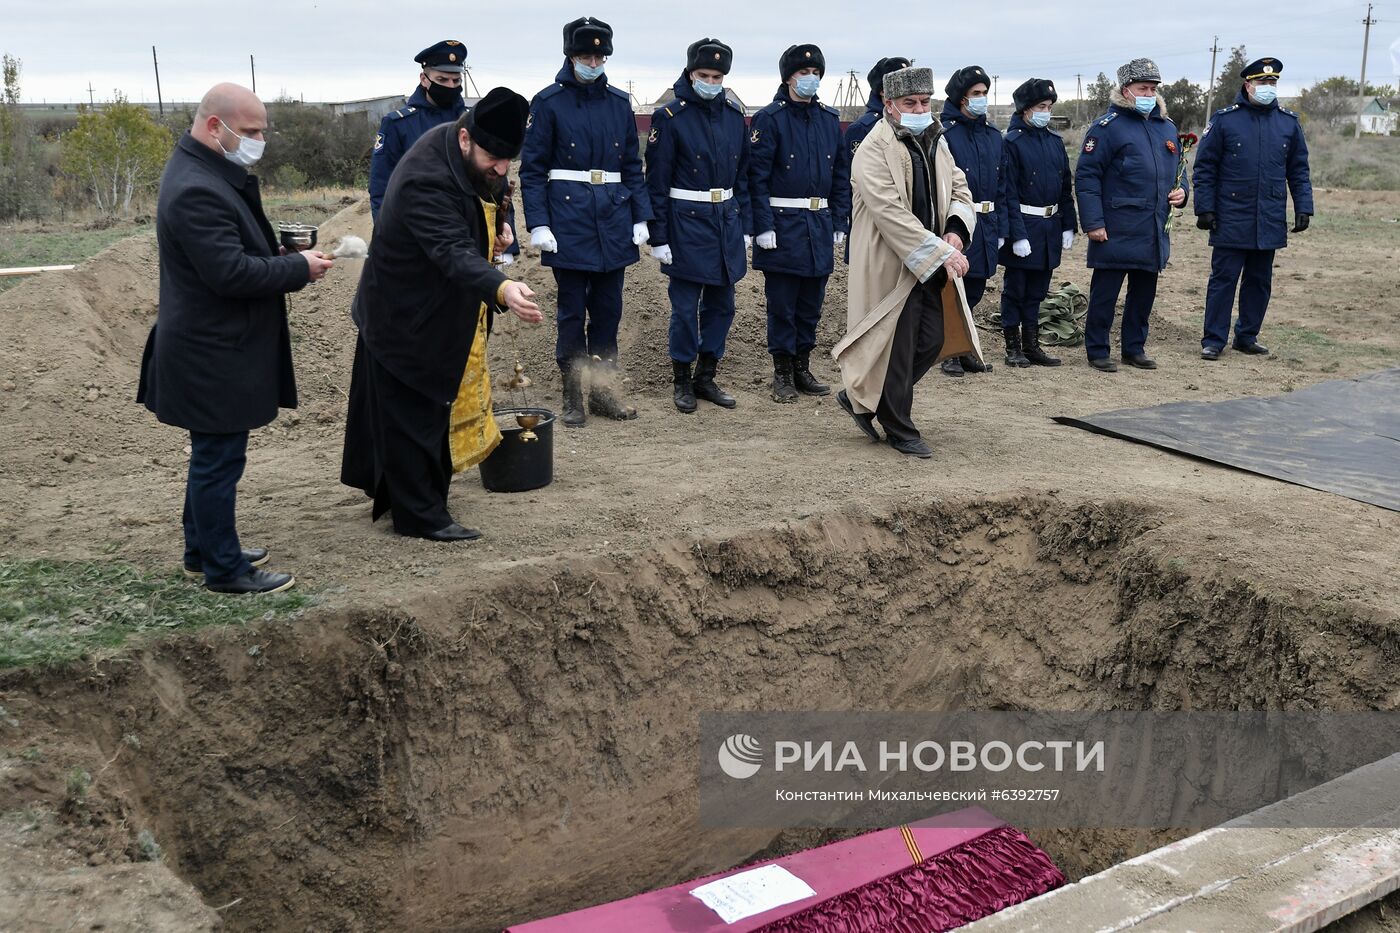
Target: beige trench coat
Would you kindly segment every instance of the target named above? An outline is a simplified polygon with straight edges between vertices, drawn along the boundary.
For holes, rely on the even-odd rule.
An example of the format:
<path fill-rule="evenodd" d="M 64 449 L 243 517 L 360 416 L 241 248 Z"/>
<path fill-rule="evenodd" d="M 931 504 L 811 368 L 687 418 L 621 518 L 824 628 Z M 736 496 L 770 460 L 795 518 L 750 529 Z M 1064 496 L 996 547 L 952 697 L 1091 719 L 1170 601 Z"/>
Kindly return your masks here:
<path fill-rule="evenodd" d="M 950 216 L 957 216 L 972 234 L 977 219 L 964 173 L 958 168 L 945 141 L 940 136 L 935 153 L 935 232 L 926 231 L 912 211 L 912 158 L 887 119 L 881 119 L 857 149 L 852 166 L 853 211 L 849 271 L 847 334 L 832 350 L 854 409 L 874 413 L 880 400 L 899 315 L 916 283 L 929 280 L 954 249 L 941 238 Z M 967 354 L 983 357 L 961 279 L 950 276 L 943 293 L 945 339 L 938 359 Z"/>

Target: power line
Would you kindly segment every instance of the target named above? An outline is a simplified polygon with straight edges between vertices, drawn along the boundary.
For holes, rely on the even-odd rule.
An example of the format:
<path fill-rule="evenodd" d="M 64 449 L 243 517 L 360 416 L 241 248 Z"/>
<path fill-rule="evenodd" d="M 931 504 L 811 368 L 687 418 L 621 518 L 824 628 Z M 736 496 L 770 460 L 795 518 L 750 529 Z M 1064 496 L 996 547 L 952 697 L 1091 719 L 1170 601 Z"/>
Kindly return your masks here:
<path fill-rule="evenodd" d="M 1213 98 L 1214 86 L 1217 73 L 1216 68 L 1216 56 L 1222 50 L 1218 45 L 1218 35 L 1213 38 L 1213 44 L 1211 49 L 1212 57 L 1210 71 L 1209 87 L 1206 102 L 1206 107 L 1205 111 L 1207 122 L 1209 120 L 1214 111 L 1213 104 Z"/>
<path fill-rule="evenodd" d="M 1373 5 L 1368 3 L 1367 15 L 1363 21 L 1364 29 L 1363 54 L 1359 87 L 1359 102 L 1355 135 L 1358 140 L 1361 134 L 1362 118 L 1366 89 L 1366 73 L 1369 44 L 1369 37 L 1370 27 L 1376 24 L 1376 20 L 1372 18 Z"/>

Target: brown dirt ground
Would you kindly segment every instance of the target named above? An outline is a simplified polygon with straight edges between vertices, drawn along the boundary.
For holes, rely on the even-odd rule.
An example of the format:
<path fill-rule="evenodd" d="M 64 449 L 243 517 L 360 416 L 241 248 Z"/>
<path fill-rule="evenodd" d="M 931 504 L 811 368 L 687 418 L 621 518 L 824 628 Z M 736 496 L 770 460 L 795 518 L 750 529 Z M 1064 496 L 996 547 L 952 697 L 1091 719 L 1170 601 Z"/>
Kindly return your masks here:
<path fill-rule="evenodd" d="M 290 302 L 302 406 L 254 435 L 240 502 L 243 540 L 273 547 L 276 565 L 326 597 L 327 609 L 299 624 L 181 638 L 87 670 L 15 678 L 0 694 L 24 736 L 0 735 L 14 751 L 40 744 L 45 760 L 0 771 L 0 810 L 36 801 L 61 811 L 66 768 L 113 759 L 125 734 L 143 735 L 110 795 L 93 794 L 103 826 L 86 833 L 89 848 L 115 857 L 129 846 L 127 809 L 147 815 L 181 874 L 218 906 L 294 871 L 307 903 L 279 894 L 231 921 L 242 928 L 368 929 L 389 921 L 434 927 L 412 894 L 381 903 L 374 887 L 401 865 L 457 925 L 485 929 L 520 907 L 507 893 L 570 865 L 548 839 L 572 818 L 580 830 L 565 846 L 593 853 L 598 869 L 575 865 L 537 904 L 542 910 L 682 879 L 761 849 L 753 838 L 708 838 L 685 857 L 657 854 L 630 874 L 606 873 L 623 843 L 602 833 L 623 786 L 657 806 L 627 820 L 625 834 L 673 849 L 682 838 L 667 820 L 684 811 L 694 790 L 653 764 L 668 751 L 684 755 L 693 710 L 726 706 L 916 708 L 937 690 L 943 701 L 1078 708 L 1131 703 L 1166 709 L 1263 705 L 1395 709 L 1400 703 L 1394 672 L 1400 514 L 1056 425 L 1049 417 L 1180 400 L 1271 394 L 1392 365 L 1400 354 L 1400 194 L 1324 191 L 1315 227 L 1281 255 L 1265 340 L 1276 354 L 1207 364 L 1196 357 L 1208 256 L 1203 234 L 1183 222 L 1151 325 L 1158 372 L 1093 373 L 1073 349 L 1060 370 L 1010 370 L 999 363 L 992 375 L 924 380 L 915 411 L 938 456 L 919 463 L 865 442 L 831 399 L 778 407 L 767 399 L 760 275 L 745 279 L 722 379 L 739 397 L 739 409 L 682 416 L 670 405 L 664 279 L 648 259 L 630 271 L 622 343 L 639 420 L 555 433 L 555 484 L 517 497 L 484 493 L 471 471 L 453 484 L 452 510 L 487 536 L 467 547 L 406 540 L 370 523 L 366 499 L 336 481 L 354 332 L 347 315 L 359 263 L 348 262 Z M 120 242 L 67 275 L 33 281 L 0 295 L 0 546 L 11 556 L 118 557 L 155 568 L 177 561 L 186 438 L 132 403 L 142 344 L 155 310 L 156 254 L 150 235 Z M 530 329 L 504 318 L 491 347 L 495 373 L 520 359 L 538 383 L 529 401 L 558 404 L 551 325 Z M 1149 843 L 1108 837 L 1042 840 L 1058 859 L 1086 871 Z M 910 655 L 867 633 L 870 618 L 895 621 L 970 593 L 969 603 L 939 610 Z M 1162 623 L 1184 605 L 1219 623 L 1179 655 Z M 829 348 L 844 324 L 844 274 L 833 278 L 820 339 Z M 324 223 L 321 240 L 370 232 L 363 203 Z M 537 806 L 549 782 L 573 776 L 583 791 L 543 817 Z M 475 878 L 453 858 L 490 851 L 504 825 L 509 849 Z M 1111 555 L 1067 570 L 1055 548 L 1085 541 Z M 1008 595 L 1038 581 L 1059 586 L 1051 606 L 1022 605 Z M 528 257 L 517 270 L 552 308 L 553 280 Z M 848 623 L 806 633 L 796 618 L 838 607 Z M 943 575 L 906 594 L 904 555 Z M 949 624 L 977 647 L 960 660 L 938 654 Z M 412 855 L 372 846 L 377 831 L 416 840 Z M 1088 286 L 1079 245 L 1060 277 Z M 905 691 L 854 668 L 907 674 Z M 401 717 L 426 697 L 442 704 L 416 722 Z M 291 828 L 310 805 L 334 816 Z M 262 670 L 267 655 L 281 658 L 275 682 Z M 1262 653 L 1249 668 L 1233 651 Z M 347 838 L 365 851 L 337 852 Z"/>

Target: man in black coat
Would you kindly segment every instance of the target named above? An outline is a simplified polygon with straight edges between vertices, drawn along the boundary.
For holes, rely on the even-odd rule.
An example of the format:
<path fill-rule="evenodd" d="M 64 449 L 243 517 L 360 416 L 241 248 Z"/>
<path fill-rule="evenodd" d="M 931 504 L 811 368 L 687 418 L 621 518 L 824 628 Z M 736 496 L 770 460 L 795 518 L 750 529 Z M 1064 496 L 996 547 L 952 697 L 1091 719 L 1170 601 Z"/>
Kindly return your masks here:
<path fill-rule="evenodd" d="M 189 430 L 192 440 L 184 513 L 185 571 L 202 575 L 209 590 L 230 593 L 276 592 L 293 586 L 293 576 L 257 569 L 269 559 L 265 548 L 242 549 L 235 527 L 236 488 L 245 466 L 248 431 L 273 421 L 279 408 L 297 406 L 284 295 L 324 276 L 333 262 L 315 250 L 284 255 L 260 202 L 258 179 L 247 171 L 261 157 L 267 123 L 265 107 L 251 91 L 233 84 L 218 84 L 204 96 L 189 132 L 180 139 L 162 176 L 157 211 L 160 281 L 158 314 L 145 348 L 137 397 L 164 423 Z"/>
<path fill-rule="evenodd" d="M 528 323 L 543 319 L 528 286 L 508 279 L 490 260 L 513 242 L 513 233 L 503 221 L 509 161 L 520 153 L 528 111 L 526 99 L 504 88 L 495 88 L 455 122 L 428 129 L 399 162 L 390 180 L 351 311 L 359 331 L 352 374 L 341 479 L 374 499 L 373 520 L 390 510 L 397 533 L 441 542 L 480 538 L 480 532 L 459 525 L 447 511 L 446 500 L 453 467 L 448 435 L 453 407 L 462 385 L 484 303 L 488 325 L 491 314 L 507 308 Z M 487 226 L 488 206 L 498 223 Z"/>

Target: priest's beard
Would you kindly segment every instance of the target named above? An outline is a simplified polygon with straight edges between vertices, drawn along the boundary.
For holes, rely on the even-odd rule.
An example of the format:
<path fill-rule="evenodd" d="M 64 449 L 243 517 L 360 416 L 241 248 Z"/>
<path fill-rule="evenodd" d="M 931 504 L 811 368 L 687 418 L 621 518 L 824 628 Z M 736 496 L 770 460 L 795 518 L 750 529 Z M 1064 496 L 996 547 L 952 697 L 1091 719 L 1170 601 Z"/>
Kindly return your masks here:
<path fill-rule="evenodd" d="M 463 156 L 467 178 L 474 191 L 481 199 L 500 204 L 506 192 L 507 178 L 495 174 L 477 167 L 474 157 L 476 146 L 475 142 L 469 142 L 467 153 Z"/>

